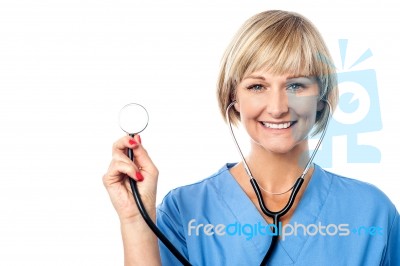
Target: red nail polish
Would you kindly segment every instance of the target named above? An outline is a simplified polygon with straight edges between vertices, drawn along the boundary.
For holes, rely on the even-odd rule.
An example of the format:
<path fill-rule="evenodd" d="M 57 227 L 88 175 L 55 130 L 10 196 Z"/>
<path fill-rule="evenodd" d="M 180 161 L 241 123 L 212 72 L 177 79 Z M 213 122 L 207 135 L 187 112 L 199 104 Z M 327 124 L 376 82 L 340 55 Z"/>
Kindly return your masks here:
<path fill-rule="evenodd" d="M 138 138 L 140 145 L 142 143 L 141 140 L 140 134 L 139 136 L 138 134 Z"/>
<path fill-rule="evenodd" d="M 140 172 L 136 172 L 137 181 L 139 181 L 139 182 L 144 180 L 144 178 Z"/>
<path fill-rule="evenodd" d="M 135 145 L 138 143 L 132 139 L 130 139 L 129 142 L 130 145 Z"/>

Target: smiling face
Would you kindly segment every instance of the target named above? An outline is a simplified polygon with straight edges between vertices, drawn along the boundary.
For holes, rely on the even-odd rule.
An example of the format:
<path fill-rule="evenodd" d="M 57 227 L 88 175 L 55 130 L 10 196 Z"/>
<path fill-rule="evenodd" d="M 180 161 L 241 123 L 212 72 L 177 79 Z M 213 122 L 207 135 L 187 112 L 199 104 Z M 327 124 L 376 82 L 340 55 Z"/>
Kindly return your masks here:
<path fill-rule="evenodd" d="M 307 144 L 307 137 L 315 122 L 317 110 L 322 108 L 321 104 L 318 106 L 319 87 L 316 78 L 312 77 L 293 77 L 289 75 L 274 75 L 266 71 L 257 71 L 245 76 L 237 86 L 235 98 L 236 101 L 235 108 L 240 114 L 240 119 L 252 140 L 257 146 L 274 153 L 287 153 L 296 147 L 300 144 Z"/>
<path fill-rule="evenodd" d="M 220 111 L 227 122 L 225 114 L 234 97 L 238 99 L 249 96 L 238 89 L 246 83 L 249 76 L 265 76 L 261 70 L 268 69 L 269 74 L 273 74 L 277 77 L 267 76 L 259 80 L 260 84 L 271 83 L 269 89 L 275 86 L 275 78 L 284 79 L 279 86 L 284 87 L 291 81 L 284 75 L 289 73 L 294 77 L 315 77 L 319 86 L 319 99 L 330 102 L 333 111 L 338 98 L 336 70 L 329 52 L 319 32 L 311 22 L 300 14 L 279 10 L 270 10 L 255 15 L 247 20 L 238 31 L 227 48 L 222 59 L 217 86 L 217 92 Z M 287 108 L 290 112 L 285 116 L 295 119 L 297 115 L 297 109 L 304 108 L 304 103 L 298 108 L 291 107 L 301 99 L 300 103 L 305 101 L 304 97 L 309 98 L 309 90 L 301 90 L 295 93 L 293 87 L 286 93 Z M 322 133 L 331 113 L 328 105 L 322 105 L 322 109 L 318 113 L 314 134 Z M 239 113 L 233 110 L 228 113 L 230 122 L 234 125 L 241 120 L 246 121 L 243 113 L 241 119 Z M 284 121 L 281 117 L 275 118 L 266 112 L 261 119 L 272 119 L 272 121 Z M 291 134 L 295 137 L 303 132 L 297 129 Z M 282 95 L 272 95 L 272 100 L 275 96 L 282 101 Z M 260 97 L 267 95 L 269 91 L 260 93 Z M 269 127 L 280 127 L 269 123 Z M 266 78 L 273 79 L 272 82 Z M 295 128 L 296 124 L 290 126 Z"/>

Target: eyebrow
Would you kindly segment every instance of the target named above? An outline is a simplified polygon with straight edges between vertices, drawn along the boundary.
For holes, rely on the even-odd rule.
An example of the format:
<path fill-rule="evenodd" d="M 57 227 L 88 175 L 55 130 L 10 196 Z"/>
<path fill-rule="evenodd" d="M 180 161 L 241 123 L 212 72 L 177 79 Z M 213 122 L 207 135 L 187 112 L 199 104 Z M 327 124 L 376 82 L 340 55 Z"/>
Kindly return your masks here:
<path fill-rule="evenodd" d="M 286 83 L 289 83 L 294 81 L 301 82 L 309 82 L 313 83 L 316 82 L 316 77 L 314 76 L 290 76 L 286 78 Z M 243 79 L 243 80 L 248 79 L 260 79 L 264 81 L 266 81 L 265 77 L 260 75 L 254 76 L 255 75 L 251 75 L 244 78 Z"/>
<path fill-rule="evenodd" d="M 286 81 L 286 83 L 297 82 L 303 83 L 307 83 L 311 84 L 317 82 L 317 80 L 315 76 L 306 76 L 302 77 L 298 77 L 288 78 Z"/>
<path fill-rule="evenodd" d="M 245 77 L 244 76 L 243 80 L 250 79 L 260 79 L 265 81 L 265 78 L 262 76 L 258 76 L 250 75 Z"/>

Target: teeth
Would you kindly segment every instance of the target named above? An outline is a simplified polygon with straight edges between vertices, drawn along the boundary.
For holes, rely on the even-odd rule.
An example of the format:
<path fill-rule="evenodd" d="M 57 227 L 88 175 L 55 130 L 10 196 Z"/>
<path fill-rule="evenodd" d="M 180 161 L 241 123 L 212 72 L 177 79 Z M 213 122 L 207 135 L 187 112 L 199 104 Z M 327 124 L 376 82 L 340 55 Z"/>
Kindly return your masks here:
<path fill-rule="evenodd" d="M 276 124 L 264 122 L 261 123 L 268 128 L 277 129 L 284 129 L 288 128 L 292 124 L 291 122 Z"/>

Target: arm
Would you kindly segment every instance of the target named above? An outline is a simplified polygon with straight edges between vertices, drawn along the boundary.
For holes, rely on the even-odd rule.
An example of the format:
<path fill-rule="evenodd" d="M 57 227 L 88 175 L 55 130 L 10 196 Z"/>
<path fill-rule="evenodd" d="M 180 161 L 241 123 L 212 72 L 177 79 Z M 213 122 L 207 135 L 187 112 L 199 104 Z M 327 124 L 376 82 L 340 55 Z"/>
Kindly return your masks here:
<path fill-rule="evenodd" d="M 400 252 L 399 254 L 400 246 L 400 216 L 397 210 L 392 224 L 389 232 L 387 244 L 385 254 L 383 261 L 380 265 L 391 266 L 400 265 Z"/>
<path fill-rule="evenodd" d="M 157 209 L 157 226 L 163 233 L 166 237 L 173 245 L 182 256 L 188 260 L 190 259 L 188 252 L 187 246 L 186 239 L 182 222 L 182 211 L 179 207 L 174 196 L 175 191 L 170 191 L 164 198 L 162 202 Z M 159 247 L 162 265 L 183 265 L 164 244 L 159 240 Z"/>
<path fill-rule="evenodd" d="M 125 266 L 138 265 L 161 265 L 161 263 L 157 237 L 153 233 L 143 219 L 138 219 L 138 221 L 132 222 L 121 222 L 121 231 L 124 249 L 124 256 Z M 153 223 L 155 220 L 155 212 L 152 214 L 148 214 L 152 216 Z"/>
<path fill-rule="evenodd" d="M 107 172 L 103 177 L 103 183 L 110 197 L 112 203 L 120 219 L 121 229 L 124 251 L 125 265 L 161 265 L 157 239 L 144 221 L 140 214 L 133 197 L 129 182 L 129 178 L 135 179 L 143 202 L 147 210 L 153 221 L 155 221 L 156 212 L 155 210 L 157 181 L 158 177 L 158 170 L 152 162 L 146 151 L 141 144 L 140 137 L 137 135 L 133 138 L 126 136 L 118 140 L 113 146 L 112 154 L 113 156 L 110 166 Z M 127 147 L 133 149 L 135 156 L 133 163 L 126 154 Z"/>

